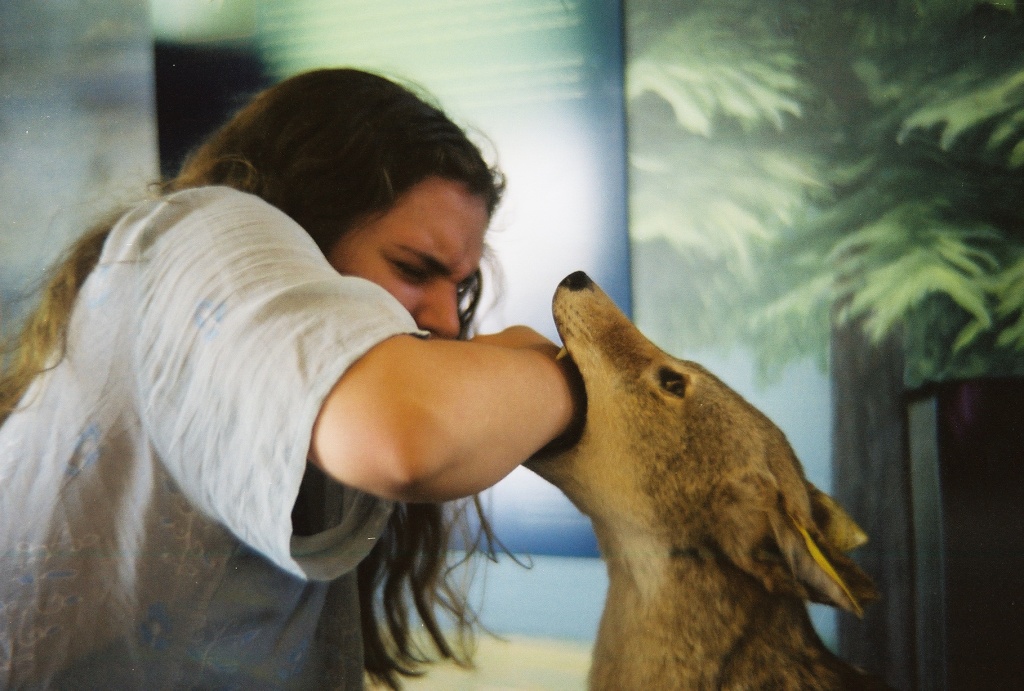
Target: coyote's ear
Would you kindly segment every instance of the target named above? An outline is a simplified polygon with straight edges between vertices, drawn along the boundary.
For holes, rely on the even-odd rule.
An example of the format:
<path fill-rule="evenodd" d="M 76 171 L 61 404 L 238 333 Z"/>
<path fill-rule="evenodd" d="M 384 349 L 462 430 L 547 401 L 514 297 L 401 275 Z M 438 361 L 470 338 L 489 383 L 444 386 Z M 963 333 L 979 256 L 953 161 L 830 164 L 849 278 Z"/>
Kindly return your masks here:
<path fill-rule="evenodd" d="M 843 552 L 849 552 L 867 542 L 869 537 L 836 501 L 809 482 L 806 483 L 811 503 L 812 516 L 817 527 L 834 547 Z"/>
<path fill-rule="evenodd" d="M 790 595 L 846 609 L 860 616 L 863 603 L 878 597 L 870 578 L 849 559 L 813 521 L 807 508 L 794 509 L 770 473 L 752 472 L 723 484 L 719 495 L 713 503 L 722 508 L 716 513 L 715 538 L 723 553 L 737 566 L 758 580 L 768 592 Z M 852 545 L 854 532 L 848 527 L 855 524 L 843 513 L 846 521 L 835 521 L 835 532 L 844 546 Z"/>
<path fill-rule="evenodd" d="M 803 521 L 787 504 L 785 498 L 780 495 L 778 511 L 772 513 L 771 522 L 777 544 L 792 573 L 793 578 L 802 586 L 810 600 L 842 608 L 859 616 L 863 614 L 863 603 L 877 598 L 877 593 L 869 577 L 851 560 L 844 555 L 834 543 L 810 521 Z M 851 543 L 848 536 L 842 539 L 845 546 Z"/>

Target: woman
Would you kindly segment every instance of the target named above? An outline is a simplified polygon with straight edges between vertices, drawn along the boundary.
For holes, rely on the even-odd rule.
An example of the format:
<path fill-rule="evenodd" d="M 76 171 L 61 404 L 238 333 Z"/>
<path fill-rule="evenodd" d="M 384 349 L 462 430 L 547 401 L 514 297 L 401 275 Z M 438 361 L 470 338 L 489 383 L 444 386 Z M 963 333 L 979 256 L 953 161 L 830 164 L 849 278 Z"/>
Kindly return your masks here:
<path fill-rule="evenodd" d="M 336 69 L 301 74 L 262 93 L 193 154 L 161 198 L 139 205 L 82 237 L 57 268 L 0 385 L 0 686 L 209 687 L 360 687 L 364 670 L 392 687 L 423 658 L 410 636 L 407 596 L 442 657 L 457 657 L 434 616 L 439 605 L 463 628 L 473 621 L 465 601 L 446 581 L 447 528 L 439 503 L 486 489 L 567 430 L 575 414 L 571 375 L 555 357 L 557 347 L 525 326 L 465 340 L 479 296 L 484 233 L 503 189 L 500 176 L 444 113 L 392 82 L 364 72 Z"/>

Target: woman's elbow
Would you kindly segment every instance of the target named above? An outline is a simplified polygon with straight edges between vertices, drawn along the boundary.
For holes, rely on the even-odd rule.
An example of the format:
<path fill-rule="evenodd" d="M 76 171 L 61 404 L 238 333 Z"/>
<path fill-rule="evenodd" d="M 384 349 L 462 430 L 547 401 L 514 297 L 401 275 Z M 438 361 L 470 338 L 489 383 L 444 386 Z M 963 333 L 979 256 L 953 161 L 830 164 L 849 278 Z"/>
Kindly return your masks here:
<path fill-rule="evenodd" d="M 412 502 L 435 501 L 450 498 L 437 493 L 435 481 L 446 461 L 444 450 L 448 445 L 436 441 L 438 427 L 429 420 L 429 416 L 406 410 L 399 414 L 377 414 L 371 419 L 361 420 L 349 418 L 338 424 L 316 425 L 309 459 L 335 481 L 388 500 Z"/>

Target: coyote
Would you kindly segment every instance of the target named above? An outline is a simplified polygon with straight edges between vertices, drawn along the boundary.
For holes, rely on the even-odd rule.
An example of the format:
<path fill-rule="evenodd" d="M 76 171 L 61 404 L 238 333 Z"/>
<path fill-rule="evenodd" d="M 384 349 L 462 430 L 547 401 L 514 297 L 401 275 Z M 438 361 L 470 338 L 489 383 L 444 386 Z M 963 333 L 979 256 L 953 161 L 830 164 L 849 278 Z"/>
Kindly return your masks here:
<path fill-rule="evenodd" d="M 552 308 L 564 351 L 580 374 L 586 402 L 585 419 L 572 446 L 537 456 L 527 466 L 557 486 L 591 520 L 609 576 L 609 587 L 594 649 L 589 684 L 594 690 L 673 689 L 811 689 L 886 688 L 828 651 L 811 626 L 805 600 L 826 603 L 860 615 L 864 603 L 878 597 L 869 577 L 842 553 L 867 541 L 863 532 L 833 500 L 808 482 L 785 436 L 767 418 L 700 365 L 670 357 L 645 338 L 588 275 L 578 271 L 560 282 Z"/>

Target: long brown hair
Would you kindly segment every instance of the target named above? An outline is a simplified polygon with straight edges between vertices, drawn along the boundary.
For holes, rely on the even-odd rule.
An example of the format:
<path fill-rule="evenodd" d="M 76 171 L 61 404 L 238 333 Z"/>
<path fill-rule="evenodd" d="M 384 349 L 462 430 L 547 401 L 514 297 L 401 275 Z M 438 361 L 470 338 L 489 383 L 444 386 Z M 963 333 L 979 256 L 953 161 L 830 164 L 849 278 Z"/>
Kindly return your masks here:
<path fill-rule="evenodd" d="M 363 219 L 389 210 L 403 193 L 430 175 L 458 181 L 485 201 L 491 214 L 501 199 L 504 183 L 501 173 L 485 161 L 478 147 L 437 107 L 412 90 L 376 75 L 352 69 L 323 69 L 292 77 L 262 92 L 187 158 L 178 175 L 161 186 L 167 192 L 204 185 L 225 185 L 257 195 L 288 214 L 306 230 L 326 255 L 343 234 Z M 466 519 L 466 508 L 427 504 L 398 504 L 378 545 L 357 567 L 366 671 L 375 681 L 397 689 L 400 675 L 417 675 L 421 664 L 437 656 L 469 665 L 475 615 L 447 560 L 453 527 Z M 37 310 L 27 318 L 9 365 L 0 377 L 0 424 L 13 411 L 35 377 L 63 357 L 67 325 L 77 292 L 96 264 L 112 223 L 106 222 L 86 233 L 54 268 Z M 479 270 L 460 295 L 459 313 L 463 336 L 469 331 L 482 288 Z M 479 534 L 462 540 L 461 549 L 493 552 L 493 540 L 477 499 L 471 500 L 479 516 Z M 300 493 L 295 512 L 295 523 L 315 526 L 311 506 Z M 413 633 L 411 606 L 427 634 L 429 653 Z M 454 626 L 454 644 L 449 639 L 448 626 Z"/>
<path fill-rule="evenodd" d="M 97 263 L 113 221 L 100 223 L 85 233 L 65 251 L 63 256 L 50 271 L 49 278 L 42 289 L 38 305 L 26 318 L 18 335 L 0 352 L 0 426 L 16 408 L 36 376 L 55 365 L 63 359 L 66 347 L 66 332 L 69 318 L 80 288 Z"/>

